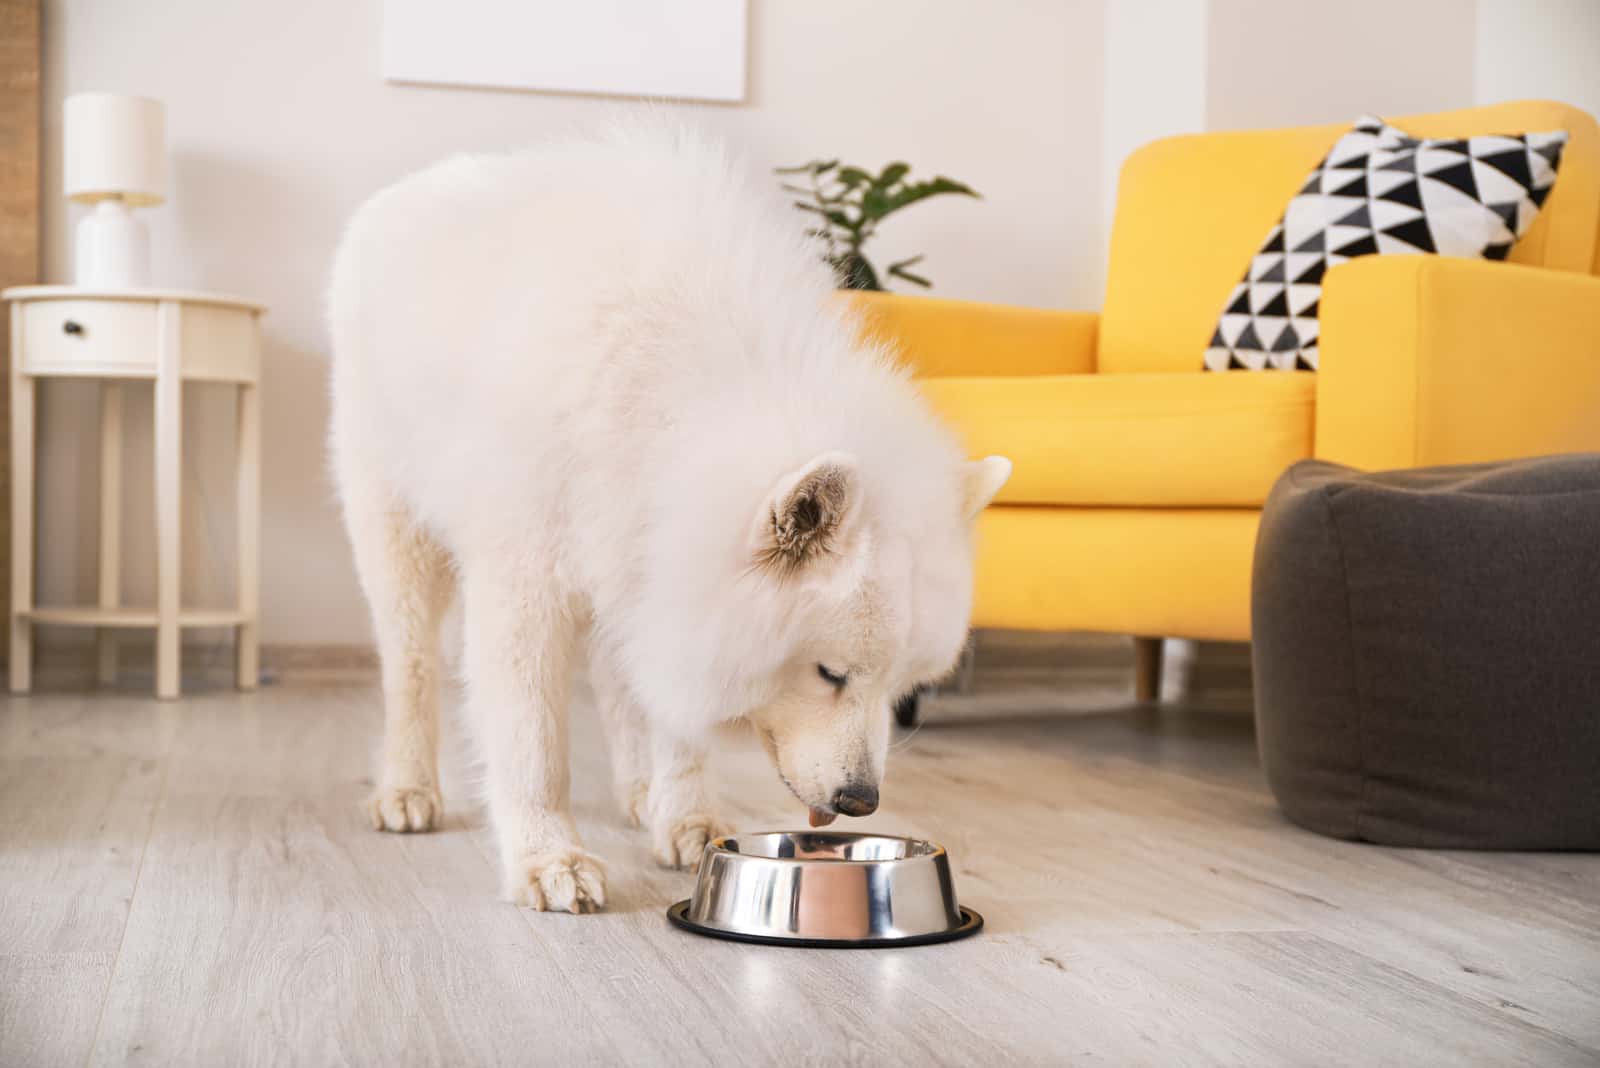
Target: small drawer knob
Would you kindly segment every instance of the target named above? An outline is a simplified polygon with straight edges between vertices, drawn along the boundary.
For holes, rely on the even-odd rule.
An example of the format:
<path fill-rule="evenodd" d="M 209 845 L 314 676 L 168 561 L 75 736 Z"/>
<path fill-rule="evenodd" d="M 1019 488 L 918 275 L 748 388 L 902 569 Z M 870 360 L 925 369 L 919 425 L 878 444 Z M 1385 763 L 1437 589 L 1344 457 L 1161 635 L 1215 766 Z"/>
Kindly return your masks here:
<path fill-rule="evenodd" d="M 67 334 L 76 336 L 80 336 L 84 334 L 84 327 L 79 322 L 68 320 L 63 323 L 63 331 Z"/>

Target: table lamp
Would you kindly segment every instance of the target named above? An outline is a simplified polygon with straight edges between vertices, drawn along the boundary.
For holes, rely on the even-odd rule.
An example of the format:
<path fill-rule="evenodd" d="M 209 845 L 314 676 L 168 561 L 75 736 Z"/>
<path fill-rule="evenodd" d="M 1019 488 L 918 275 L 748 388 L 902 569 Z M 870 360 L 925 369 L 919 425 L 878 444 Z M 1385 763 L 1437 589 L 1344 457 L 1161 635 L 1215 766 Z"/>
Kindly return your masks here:
<path fill-rule="evenodd" d="M 76 231 L 74 281 L 78 286 L 114 289 L 149 285 L 150 254 L 147 228 L 129 209 L 162 203 L 165 191 L 165 113 L 161 101 L 108 93 L 89 92 L 71 95 L 64 103 L 64 191 L 69 200 L 94 206 L 79 223 Z"/>

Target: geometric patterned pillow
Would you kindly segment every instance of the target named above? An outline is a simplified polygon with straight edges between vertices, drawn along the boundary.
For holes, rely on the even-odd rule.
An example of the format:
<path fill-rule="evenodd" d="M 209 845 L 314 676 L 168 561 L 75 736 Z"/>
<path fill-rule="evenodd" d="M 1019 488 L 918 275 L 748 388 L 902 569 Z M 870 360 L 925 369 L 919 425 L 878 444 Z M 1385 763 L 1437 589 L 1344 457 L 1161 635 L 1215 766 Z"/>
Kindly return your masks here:
<path fill-rule="evenodd" d="M 1318 362 L 1319 310 L 1322 276 L 1332 266 L 1362 255 L 1435 253 L 1449 256 L 1503 259 L 1534 220 L 1553 183 L 1568 134 L 1564 131 L 1455 139 L 1418 140 L 1370 115 L 1342 137 L 1306 180 L 1230 295 L 1205 355 L 1206 370 L 1316 370 Z"/>

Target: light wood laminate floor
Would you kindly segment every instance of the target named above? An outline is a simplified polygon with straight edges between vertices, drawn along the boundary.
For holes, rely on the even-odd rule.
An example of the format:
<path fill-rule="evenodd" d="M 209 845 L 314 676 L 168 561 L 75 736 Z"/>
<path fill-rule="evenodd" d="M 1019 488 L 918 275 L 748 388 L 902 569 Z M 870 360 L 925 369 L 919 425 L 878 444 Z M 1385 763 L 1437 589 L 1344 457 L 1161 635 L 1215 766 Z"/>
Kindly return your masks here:
<path fill-rule="evenodd" d="M 1124 645 L 987 636 L 973 693 L 931 699 L 927 725 L 897 743 L 879 815 L 855 825 L 936 838 L 952 850 L 961 898 L 988 917 L 980 937 L 951 945 L 878 952 L 773 949 L 699 939 L 667 926 L 662 910 L 690 892 L 691 875 L 655 869 L 642 833 L 625 828 L 611 805 L 599 735 L 579 706 L 574 743 L 576 811 L 589 844 L 611 862 L 611 908 L 601 915 L 528 914 L 496 900 L 491 851 L 463 788 L 446 798 L 447 829 L 411 838 L 371 832 L 360 810 L 380 718 L 371 683 L 277 685 L 248 696 L 219 690 L 161 704 L 134 692 L 8 698 L 0 715 L 0 1064 L 490 1064 L 1600 1064 L 1600 856 L 1398 851 L 1331 841 L 1286 824 L 1262 784 L 1249 723 L 1248 680 L 1233 657 L 1172 688 L 1160 713 L 1129 704 L 1131 654 Z M 803 820 L 750 738 L 734 733 L 720 759 L 729 816 L 745 829 L 798 826 Z"/>

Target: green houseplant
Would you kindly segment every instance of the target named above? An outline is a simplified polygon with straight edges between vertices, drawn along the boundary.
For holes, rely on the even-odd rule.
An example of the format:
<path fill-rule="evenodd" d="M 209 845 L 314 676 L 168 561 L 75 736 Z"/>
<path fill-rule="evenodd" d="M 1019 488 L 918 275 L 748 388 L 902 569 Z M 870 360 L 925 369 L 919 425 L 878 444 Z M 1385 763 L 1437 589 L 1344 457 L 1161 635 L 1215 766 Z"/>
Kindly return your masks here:
<path fill-rule="evenodd" d="M 844 288 L 881 291 L 884 287 L 877 270 L 862 250 L 885 217 L 930 197 L 945 194 L 980 196 L 967 185 L 939 175 L 928 181 L 909 181 L 910 164 L 893 161 L 875 175 L 862 168 L 840 164 L 839 160 L 815 160 L 799 166 L 776 168 L 776 173 L 785 177 L 804 176 L 810 183 L 805 186 L 784 182 L 782 188 L 803 198 L 794 202 L 796 208 L 816 216 L 819 221 L 808 233 L 825 241 L 825 260 L 834 268 Z M 910 270 L 925 257 L 919 255 L 889 264 L 885 274 L 925 288 L 932 285 L 929 279 Z"/>

